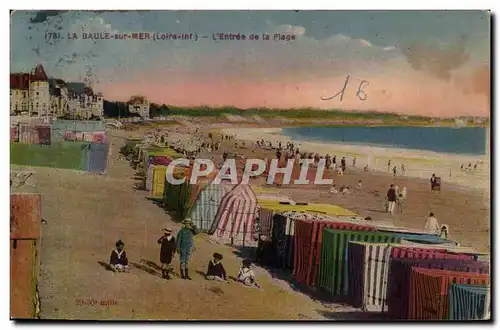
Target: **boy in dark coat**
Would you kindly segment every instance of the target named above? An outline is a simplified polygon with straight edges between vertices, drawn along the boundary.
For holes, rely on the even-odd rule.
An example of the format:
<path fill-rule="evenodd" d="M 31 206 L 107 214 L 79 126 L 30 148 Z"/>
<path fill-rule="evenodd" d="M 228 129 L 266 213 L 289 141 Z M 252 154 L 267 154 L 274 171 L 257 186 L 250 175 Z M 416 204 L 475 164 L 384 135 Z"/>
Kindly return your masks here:
<path fill-rule="evenodd" d="M 162 274 L 162 278 L 171 279 L 169 273 L 171 270 L 171 263 L 176 250 L 176 241 L 172 234 L 171 229 L 163 228 L 164 235 L 157 241 L 159 245 L 161 243 L 160 256 L 161 268 Z"/>
<path fill-rule="evenodd" d="M 126 254 L 124 250 L 124 243 L 120 240 L 115 243 L 116 249 L 111 252 L 110 261 L 109 267 L 115 272 L 121 272 L 128 271 L 130 268 Z"/>
<path fill-rule="evenodd" d="M 211 280 L 224 281 L 227 279 L 225 270 L 221 262 L 223 258 L 222 254 L 217 253 L 213 253 L 213 260 L 210 260 L 208 266 L 207 274 L 206 276 L 207 280 Z"/>

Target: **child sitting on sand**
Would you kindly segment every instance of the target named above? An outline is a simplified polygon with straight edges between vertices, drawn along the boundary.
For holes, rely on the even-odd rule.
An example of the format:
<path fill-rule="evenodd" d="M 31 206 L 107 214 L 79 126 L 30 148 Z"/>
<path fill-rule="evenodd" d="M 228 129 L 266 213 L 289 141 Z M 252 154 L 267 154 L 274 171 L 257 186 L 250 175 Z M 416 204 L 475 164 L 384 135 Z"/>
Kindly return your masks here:
<path fill-rule="evenodd" d="M 338 192 L 336 188 L 336 185 L 334 184 L 333 183 L 332 187 L 331 187 L 329 192 L 331 193 L 329 194 L 337 194 Z"/>
<path fill-rule="evenodd" d="M 444 224 L 441 227 L 440 238 L 444 239 L 448 239 L 449 235 L 449 232 L 448 225 Z"/>
<path fill-rule="evenodd" d="M 251 262 L 248 260 L 242 260 L 242 265 L 237 276 L 237 281 L 247 286 L 254 286 L 260 288 L 260 287 L 255 278 L 255 274 L 251 268 Z"/>
<path fill-rule="evenodd" d="M 128 264 L 128 260 L 126 254 L 124 250 L 124 243 L 120 240 L 115 243 L 116 249 L 111 252 L 109 267 L 112 271 L 117 272 L 126 272 L 130 271 L 130 267 Z"/>
<path fill-rule="evenodd" d="M 221 262 L 223 258 L 222 254 L 217 253 L 213 253 L 213 260 L 209 261 L 206 279 L 209 280 L 214 280 L 223 282 L 226 281 L 226 272 Z"/>

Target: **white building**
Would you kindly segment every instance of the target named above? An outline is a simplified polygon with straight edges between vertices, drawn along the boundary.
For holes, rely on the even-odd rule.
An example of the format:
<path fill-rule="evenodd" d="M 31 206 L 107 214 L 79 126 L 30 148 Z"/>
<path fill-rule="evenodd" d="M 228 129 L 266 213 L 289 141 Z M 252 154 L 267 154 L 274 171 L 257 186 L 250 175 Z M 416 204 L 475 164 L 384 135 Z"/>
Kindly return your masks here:
<path fill-rule="evenodd" d="M 129 108 L 129 112 L 138 114 L 143 118 L 149 119 L 150 115 L 150 103 L 145 97 L 141 96 L 133 96 L 129 102 L 128 101 Z"/>
<path fill-rule="evenodd" d="M 19 114 L 26 113 L 33 116 L 40 116 L 50 114 L 50 99 L 49 84 L 47 76 L 42 65 L 37 65 L 34 71 L 29 73 L 15 73 L 10 75 L 11 95 L 10 113 L 14 115 Z"/>
<path fill-rule="evenodd" d="M 71 115 L 77 116 L 83 119 L 89 119 L 93 116 L 102 118 L 104 115 L 104 99 L 101 93 L 94 94 L 93 90 L 82 83 L 67 83 L 60 79 L 48 78 L 42 65 L 38 65 L 32 73 L 15 73 L 10 75 L 10 83 L 11 87 L 10 98 L 10 115 L 16 115 L 23 114 L 33 116 L 47 116 L 52 115 L 56 116 Z"/>
<path fill-rule="evenodd" d="M 95 94 L 92 89 L 93 88 L 87 87 L 84 83 L 72 82 L 67 84 L 68 86 L 68 92 L 69 96 L 68 109 L 69 114 L 73 116 L 77 116 L 83 119 L 89 119 L 93 116 L 96 117 L 103 118 L 104 114 L 104 99 L 102 94 L 100 93 Z"/>

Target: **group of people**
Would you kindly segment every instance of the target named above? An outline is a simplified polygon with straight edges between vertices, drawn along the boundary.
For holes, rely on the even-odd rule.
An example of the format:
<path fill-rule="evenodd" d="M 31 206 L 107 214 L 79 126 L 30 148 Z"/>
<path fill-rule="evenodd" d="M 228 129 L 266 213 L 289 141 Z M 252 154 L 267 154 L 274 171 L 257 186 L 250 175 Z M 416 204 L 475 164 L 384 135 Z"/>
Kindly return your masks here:
<path fill-rule="evenodd" d="M 397 203 L 399 212 L 403 213 L 403 204 L 404 202 L 407 198 L 407 189 L 408 188 L 404 187 L 401 189 L 393 184 L 391 184 L 386 196 L 386 212 L 391 214 L 391 216 L 394 212 L 394 209 Z"/>
<path fill-rule="evenodd" d="M 405 164 L 401 164 L 401 168 L 400 166 L 401 171 L 401 175 L 403 175 L 403 177 L 406 173 L 406 168 Z M 396 165 L 395 164 L 392 168 L 393 176 L 397 176 L 398 170 Z M 387 171 L 390 172 L 391 168 L 391 160 L 388 160 L 387 165 Z"/>
<path fill-rule="evenodd" d="M 163 234 L 156 243 L 160 244 L 160 258 L 162 278 L 169 280 L 173 278 L 170 275 L 173 269 L 172 262 L 175 254 L 178 253 L 180 262 L 180 278 L 187 280 L 192 280 L 190 276 L 188 267 L 192 254 L 195 250 L 194 243 L 194 237 L 198 232 L 192 221 L 188 218 L 182 222 L 182 227 L 174 238 L 171 228 L 162 228 Z M 131 270 L 124 247 L 124 242 L 120 240 L 115 243 L 116 248 L 111 253 L 109 267 L 113 272 L 127 272 Z M 227 277 L 226 272 L 222 263 L 223 256 L 218 253 L 213 253 L 213 259 L 209 261 L 205 279 L 227 282 Z M 248 260 L 243 260 L 241 267 L 235 280 L 247 286 L 251 286 L 260 287 L 256 280 L 255 275 L 252 269 L 252 263 Z"/>
<path fill-rule="evenodd" d="M 332 184 L 332 185 L 329 191 L 330 194 L 337 194 L 346 195 L 350 193 L 350 187 L 347 185 L 342 185 L 337 191 L 336 184 Z M 362 187 L 362 180 L 359 180 L 358 185 L 357 183 L 356 187 L 359 191 Z"/>
<path fill-rule="evenodd" d="M 469 171 L 473 169 L 476 170 L 477 170 L 478 163 L 475 163 L 473 167 L 472 164 L 473 163 L 469 163 L 467 167 L 464 166 L 464 164 L 461 164 L 461 170 L 462 172 L 465 168 L 465 170 L 469 170 Z"/>

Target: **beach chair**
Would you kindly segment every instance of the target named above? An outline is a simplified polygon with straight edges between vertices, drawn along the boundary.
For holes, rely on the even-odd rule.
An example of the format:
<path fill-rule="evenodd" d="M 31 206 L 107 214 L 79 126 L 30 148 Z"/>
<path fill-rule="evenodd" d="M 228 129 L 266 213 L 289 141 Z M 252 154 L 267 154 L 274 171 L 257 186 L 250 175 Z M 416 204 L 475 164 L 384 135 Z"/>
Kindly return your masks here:
<path fill-rule="evenodd" d="M 434 185 L 431 188 L 432 190 L 439 191 L 441 190 L 441 179 L 440 177 L 436 177 Z"/>

